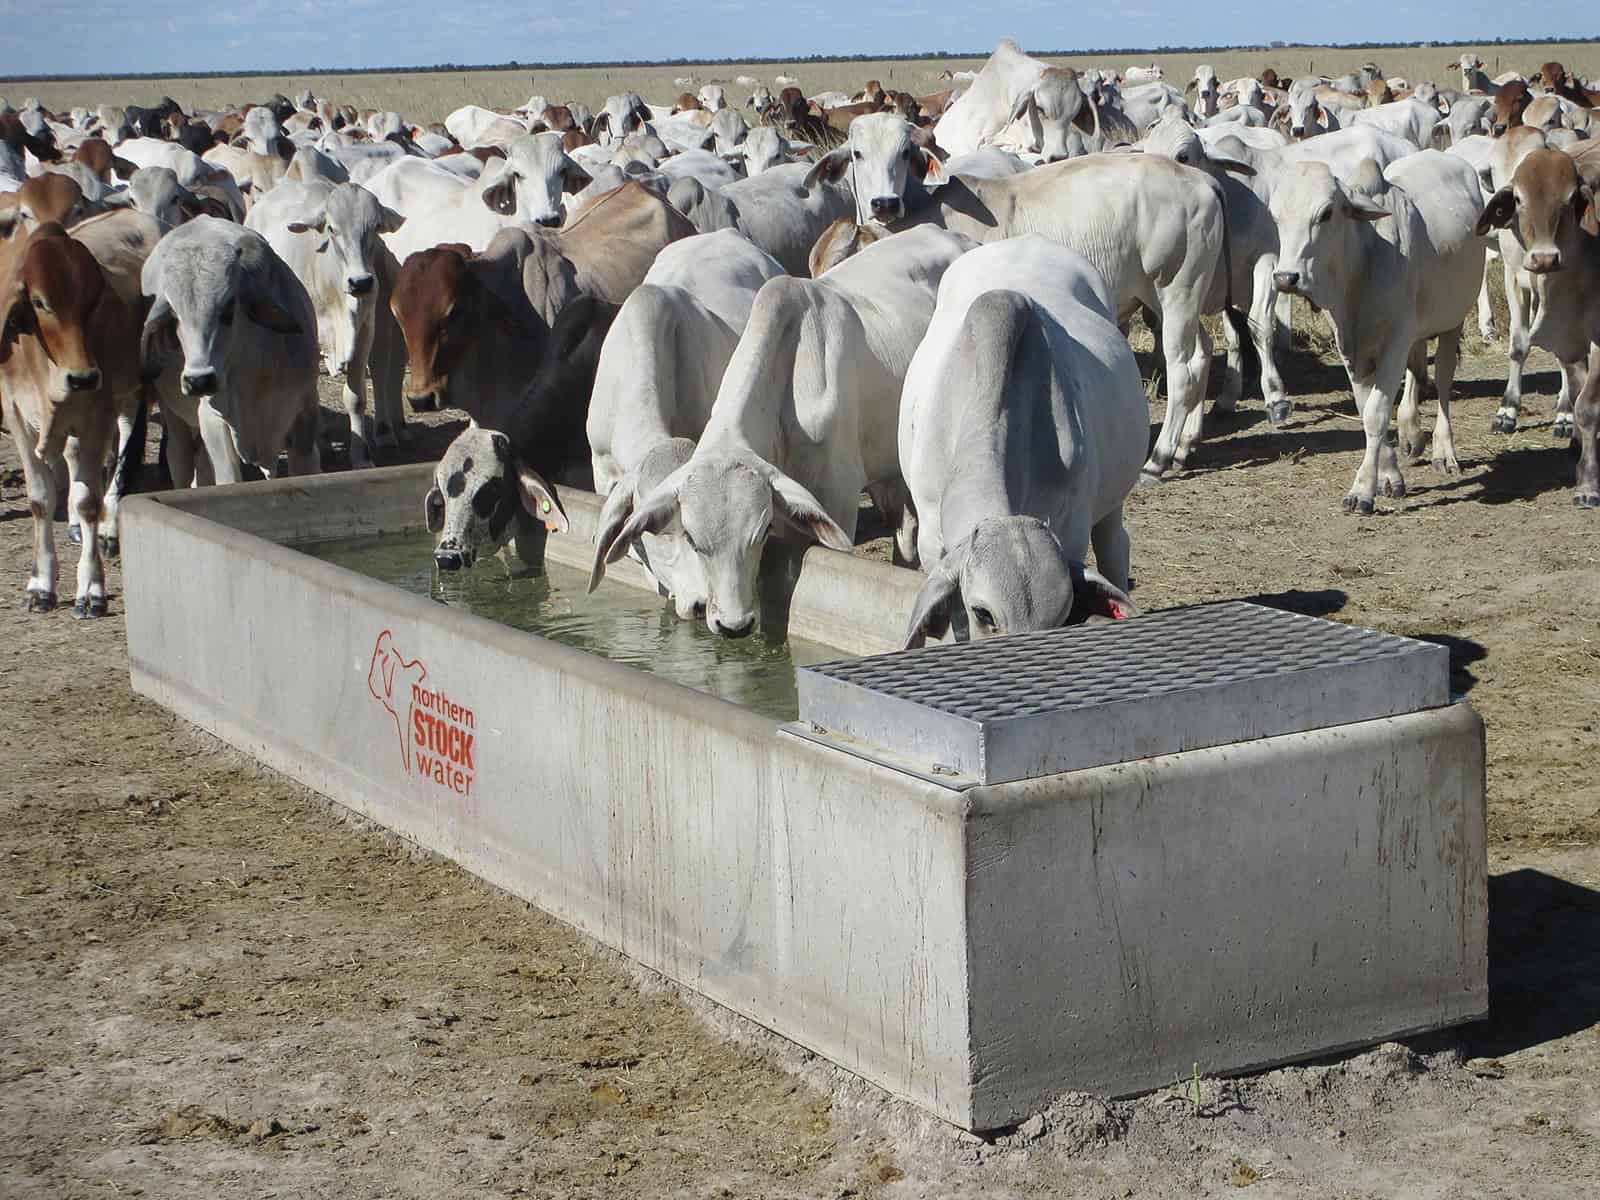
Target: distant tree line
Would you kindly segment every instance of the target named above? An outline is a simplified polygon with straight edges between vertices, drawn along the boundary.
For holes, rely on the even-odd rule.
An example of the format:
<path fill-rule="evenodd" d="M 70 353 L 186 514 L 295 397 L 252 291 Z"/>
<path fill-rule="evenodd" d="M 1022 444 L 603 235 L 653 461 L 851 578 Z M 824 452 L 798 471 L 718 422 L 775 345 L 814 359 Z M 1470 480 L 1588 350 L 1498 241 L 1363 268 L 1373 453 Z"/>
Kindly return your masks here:
<path fill-rule="evenodd" d="M 290 70 L 246 70 L 126 73 L 114 76 L 79 74 L 0 75 L 0 83 L 86 81 L 111 77 L 133 79 L 192 79 L 299 76 L 308 75 L 380 75 L 422 73 L 465 73 L 512 70 L 543 71 L 555 70 L 788 65 L 863 62 L 912 62 L 957 59 L 986 59 L 991 50 L 955 51 L 941 49 L 905 54 L 816 55 L 766 58 L 730 57 L 711 59 L 616 60 L 560 62 L 508 62 L 492 64 L 441 63 L 428 66 L 396 67 L 331 67 Z M 1416 42 L 1360 41 L 1312 47 L 1286 46 L 1188 46 L 1124 47 L 1035 51 L 1037 57 L 1111 57 L 1183 54 L 1208 54 L 1247 51 L 1267 53 L 1288 49 L 1373 50 L 1413 47 Z M 1508 46 L 1543 44 L 1585 44 L 1597 40 L 1594 36 L 1469 39 L 1438 40 L 1419 44 L 1444 47 L 1457 45 Z"/>

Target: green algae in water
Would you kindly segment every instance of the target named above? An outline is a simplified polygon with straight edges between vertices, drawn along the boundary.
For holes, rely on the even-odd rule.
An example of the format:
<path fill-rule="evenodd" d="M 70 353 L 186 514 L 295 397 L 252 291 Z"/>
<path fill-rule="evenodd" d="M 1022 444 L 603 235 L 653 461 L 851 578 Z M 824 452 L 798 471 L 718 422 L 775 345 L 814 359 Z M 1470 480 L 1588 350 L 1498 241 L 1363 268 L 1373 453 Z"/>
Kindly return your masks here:
<path fill-rule="evenodd" d="M 361 536 L 295 546 L 298 551 L 401 589 L 661 677 L 786 722 L 797 718 L 794 667 L 843 658 L 837 649 L 792 638 L 785 642 L 768 641 L 759 629 L 744 639 L 729 640 L 712 633 L 702 621 L 679 620 L 669 600 L 617 582 L 603 581 L 594 594 L 586 594 L 588 574 L 555 563 L 532 569 L 490 556 L 468 571 L 438 572 L 433 563 L 431 534 Z"/>

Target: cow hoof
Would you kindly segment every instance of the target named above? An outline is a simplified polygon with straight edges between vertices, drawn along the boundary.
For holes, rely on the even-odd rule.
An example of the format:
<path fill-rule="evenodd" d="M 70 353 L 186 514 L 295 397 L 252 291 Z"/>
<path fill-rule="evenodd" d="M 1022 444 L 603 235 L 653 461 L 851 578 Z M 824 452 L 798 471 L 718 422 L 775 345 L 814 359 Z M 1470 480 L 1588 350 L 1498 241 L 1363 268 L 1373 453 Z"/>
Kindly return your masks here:
<path fill-rule="evenodd" d="M 1270 402 L 1267 406 L 1267 414 L 1269 423 L 1275 426 L 1281 424 L 1287 420 L 1290 414 L 1291 408 L 1290 402 L 1286 399 Z"/>
<path fill-rule="evenodd" d="M 1343 499 L 1343 507 L 1346 512 L 1353 512 L 1359 515 L 1371 515 L 1374 510 L 1374 503 L 1372 499 L 1363 497 L 1356 493 L 1350 493 Z"/>
<path fill-rule="evenodd" d="M 1491 431 L 1495 433 L 1508 434 L 1516 432 L 1517 418 L 1516 413 L 1497 412 L 1491 421 Z"/>
<path fill-rule="evenodd" d="M 1555 418 L 1552 428 L 1552 437 L 1558 439 L 1571 439 L 1574 435 L 1574 423 L 1570 414 L 1558 414 Z"/>
<path fill-rule="evenodd" d="M 22 604 L 22 611 L 30 613 L 42 613 L 52 611 L 57 605 L 56 593 L 39 590 L 30 590 L 25 594 Z"/>
<path fill-rule="evenodd" d="M 1385 478 L 1380 481 L 1379 491 L 1385 496 L 1393 498 L 1404 498 L 1407 493 L 1406 485 L 1403 479 L 1397 478 Z"/>
<path fill-rule="evenodd" d="M 1432 466 L 1434 470 L 1442 474 L 1453 475 L 1458 475 L 1460 471 L 1458 460 L 1453 456 L 1435 457 L 1432 461 Z"/>
<path fill-rule="evenodd" d="M 81 527 L 78 523 L 74 522 L 69 524 L 67 534 L 69 544 L 82 546 L 82 531 Z"/>
<path fill-rule="evenodd" d="M 1161 473 L 1151 470 L 1148 466 L 1141 470 L 1136 486 L 1140 489 L 1147 489 L 1159 486 L 1162 482 Z"/>
<path fill-rule="evenodd" d="M 105 616 L 107 611 L 107 603 L 104 597 L 84 597 L 77 600 L 74 604 L 72 610 L 72 615 L 75 620 L 91 619 Z"/>
<path fill-rule="evenodd" d="M 1414 439 L 1402 431 L 1397 437 L 1397 447 L 1401 455 L 1413 461 L 1420 460 L 1423 456 L 1424 442 L 1420 439 Z"/>
<path fill-rule="evenodd" d="M 1579 491 L 1574 493 L 1573 500 L 1574 505 L 1581 508 L 1591 509 L 1600 508 L 1600 492 L 1587 492 Z"/>

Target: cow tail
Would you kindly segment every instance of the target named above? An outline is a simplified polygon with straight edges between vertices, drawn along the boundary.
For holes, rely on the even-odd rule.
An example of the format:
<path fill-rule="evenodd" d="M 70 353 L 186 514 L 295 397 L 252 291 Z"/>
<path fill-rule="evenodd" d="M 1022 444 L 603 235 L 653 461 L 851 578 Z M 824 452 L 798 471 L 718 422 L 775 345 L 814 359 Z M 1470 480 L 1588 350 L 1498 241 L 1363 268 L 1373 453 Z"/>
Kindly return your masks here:
<path fill-rule="evenodd" d="M 1219 180 L 1218 188 L 1223 224 L 1223 264 L 1225 272 L 1225 297 L 1224 318 L 1232 328 L 1240 343 L 1241 363 L 1241 392 L 1249 379 L 1259 379 L 1261 368 L 1260 358 L 1254 343 L 1247 314 L 1237 309 L 1232 284 L 1232 263 L 1230 241 L 1228 234 L 1228 212 L 1225 187 Z"/>
<path fill-rule="evenodd" d="M 151 390 L 148 384 L 141 384 L 131 430 L 126 442 L 119 452 L 111 486 L 112 493 L 120 499 L 137 491 L 138 471 L 144 460 L 146 447 Z"/>

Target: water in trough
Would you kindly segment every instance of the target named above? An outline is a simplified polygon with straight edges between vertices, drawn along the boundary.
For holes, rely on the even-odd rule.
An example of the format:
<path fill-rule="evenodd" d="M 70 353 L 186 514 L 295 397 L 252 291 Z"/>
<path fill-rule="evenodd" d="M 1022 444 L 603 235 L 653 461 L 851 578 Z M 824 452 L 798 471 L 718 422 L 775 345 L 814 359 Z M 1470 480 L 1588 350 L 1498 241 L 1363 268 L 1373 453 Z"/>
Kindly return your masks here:
<path fill-rule="evenodd" d="M 662 677 L 784 721 L 794 720 L 797 712 L 794 667 L 845 657 L 835 648 L 801 640 L 770 641 L 758 630 L 744 639 L 730 640 L 714 635 L 702 621 L 678 620 L 668 600 L 636 588 L 607 580 L 592 595 L 586 594 L 587 574 L 551 562 L 539 568 L 509 567 L 499 559 L 487 559 L 468 572 L 439 573 L 432 561 L 433 538 L 428 533 L 369 536 L 297 545 L 296 550 L 374 579 L 504 624 Z"/>

